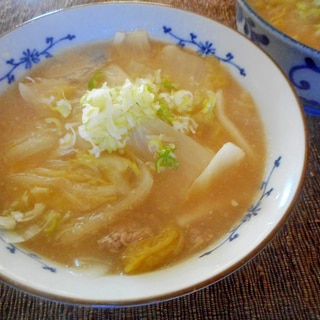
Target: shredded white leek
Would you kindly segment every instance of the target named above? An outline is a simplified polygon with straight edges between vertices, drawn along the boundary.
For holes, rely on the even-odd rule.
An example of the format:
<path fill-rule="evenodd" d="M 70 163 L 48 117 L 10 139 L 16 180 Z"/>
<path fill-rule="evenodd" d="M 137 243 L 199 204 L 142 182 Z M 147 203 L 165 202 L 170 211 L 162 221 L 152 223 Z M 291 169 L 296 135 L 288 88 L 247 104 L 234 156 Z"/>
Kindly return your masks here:
<path fill-rule="evenodd" d="M 59 140 L 60 144 L 60 150 L 61 148 L 60 154 L 63 155 L 70 154 L 68 153 L 79 151 L 74 147 L 76 143 L 76 137 L 77 139 L 76 133 L 71 123 L 67 123 L 65 126 L 65 128 L 69 131 Z"/>
<path fill-rule="evenodd" d="M 16 220 L 11 216 L 0 216 L 0 229 L 10 230 L 14 229 L 14 228 L 16 224 Z"/>
<path fill-rule="evenodd" d="M 50 106 L 51 110 L 59 112 L 62 117 L 66 118 L 71 114 L 72 108 L 71 103 L 66 99 L 62 99 L 58 101 L 57 101 L 55 106 Z"/>
<path fill-rule="evenodd" d="M 79 135 L 84 139 L 90 142 L 93 147 L 91 151 L 98 158 L 101 152 L 105 150 L 111 152 L 124 147 L 129 135 L 129 131 L 134 127 L 141 118 L 154 116 L 156 111 L 151 108 L 154 99 L 154 95 L 150 86 L 142 81 L 135 84 L 127 80 L 122 87 L 109 88 L 106 83 L 100 88 L 89 91 L 81 98 L 80 103 L 83 107 L 82 114 L 82 120 L 83 124 L 79 128 Z"/>
<path fill-rule="evenodd" d="M 142 121 L 159 117 L 163 120 L 171 124 L 175 129 L 184 133 L 189 132 L 195 133 L 197 124 L 189 114 L 192 110 L 194 106 L 193 96 L 191 92 L 186 90 L 168 91 L 161 85 L 161 78 L 158 71 L 154 76 L 142 79 L 138 78 L 134 81 L 126 80 L 121 86 L 109 87 L 106 82 L 99 88 L 95 88 L 86 92 L 84 96 L 79 100 L 82 107 L 82 124 L 78 129 L 79 135 L 85 140 L 91 143 L 92 146 L 91 153 L 98 157 L 104 151 L 112 152 L 124 148 L 131 134 L 131 130 L 139 125 Z"/>
<path fill-rule="evenodd" d="M 208 114 L 211 119 L 212 117 L 217 105 L 217 94 L 210 90 L 207 90 L 207 94 L 208 98 L 203 101 L 203 106 L 202 113 L 204 114 Z"/>
<path fill-rule="evenodd" d="M 25 212 L 19 211 L 12 211 L 11 214 L 14 219 L 18 222 L 24 222 L 29 221 L 33 219 L 38 216 L 42 215 L 45 209 L 45 205 L 41 203 L 35 203 L 33 208 L 30 210 Z"/>

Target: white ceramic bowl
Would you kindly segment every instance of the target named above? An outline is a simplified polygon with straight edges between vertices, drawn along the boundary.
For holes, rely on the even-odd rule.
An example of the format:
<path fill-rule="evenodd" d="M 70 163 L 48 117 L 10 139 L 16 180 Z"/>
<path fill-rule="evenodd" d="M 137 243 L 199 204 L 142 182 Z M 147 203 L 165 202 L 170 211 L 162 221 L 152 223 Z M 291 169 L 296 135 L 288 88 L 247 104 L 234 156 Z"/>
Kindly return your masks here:
<path fill-rule="evenodd" d="M 221 241 L 187 260 L 169 268 L 146 274 L 131 276 L 116 275 L 93 278 L 73 273 L 64 268 L 11 244 L 6 243 L 0 236 L 0 276 L 2 280 L 27 292 L 54 300 L 86 305 L 123 306 L 143 304 L 168 299 L 192 292 L 218 281 L 243 265 L 251 258 L 258 253 L 275 234 L 288 216 L 301 188 L 306 164 L 306 132 L 302 109 L 289 83 L 277 66 L 257 47 L 237 32 L 211 20 L 195 14 L 161 5 L 131 3 L 113 3 L 85 6 L 64 10 L 35 19 L 5 35 L 0 40 L 0 92 L 4 91 L 14 80 L 26 74 L 33 65 L 46 59 L 46 53 L 54 55 L 61 50 L 80 44 L 85 44 L 113 37 L 115 32 L 121 30 L 127 31 L 139 28 L 148 30 L 153 38 L 177 44 L 184 42 L 191 50 L 203 50 L 211 44 L 211 51 L 207 54 L 213 54 L 221 60 L 244 87 L 251 92 L 259 108 L 265 127 L 268 144 L 268 157 L 261 189 L 258 194 L 258 199 L 238 223 Z M 191 42 L 191 33 L 196 36 Z"/>
<path fill-rule="evenodd" d="M 237 0 L 237 26 L 238 30 L 247 36 L 272 57 L 280 66 L 290 80 L 298 94 L 303 104 L 306 113 L 315 116 L 320 116 L 320 92 L 319 88 L 320 72 L 320 51 L 316 50 L 301 43 L 286 35 L 267 22 L 250 7 L 246 0 Z"/>

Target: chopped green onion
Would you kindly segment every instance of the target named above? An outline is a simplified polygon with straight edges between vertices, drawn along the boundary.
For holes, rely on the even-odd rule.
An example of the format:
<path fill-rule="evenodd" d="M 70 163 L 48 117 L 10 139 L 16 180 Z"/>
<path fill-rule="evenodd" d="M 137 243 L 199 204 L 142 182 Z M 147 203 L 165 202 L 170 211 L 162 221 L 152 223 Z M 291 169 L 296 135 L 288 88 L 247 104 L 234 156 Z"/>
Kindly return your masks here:
<path fill-rule="evenodd" d="M 91 90 L 97 88 L 101 86 L 104 81 L 105 83 L 105 75 L 103 71 L 97 71 L 89 81 L 88 84 L 88 89 Z"/>
<path fill-rule="evenodd" d="M 177 159 L 175 153 L 174 155 L 175 145 L 173 144 L 167 144 L 157 151 L 158 157 L 155 162 L 155 168 L 157 172 L 161 172 L 161 168 L 165 168 L 176 169 L 180 166 L 180 164 Z"/>
<path fill-rule="evenodd" d="M 161 82 L 162 87 L 168 90 L 175 90 L 176 87 L 175 87 L 174 83 L 166 78 L 164 80 L 163 78 L 162 84 Z"/>

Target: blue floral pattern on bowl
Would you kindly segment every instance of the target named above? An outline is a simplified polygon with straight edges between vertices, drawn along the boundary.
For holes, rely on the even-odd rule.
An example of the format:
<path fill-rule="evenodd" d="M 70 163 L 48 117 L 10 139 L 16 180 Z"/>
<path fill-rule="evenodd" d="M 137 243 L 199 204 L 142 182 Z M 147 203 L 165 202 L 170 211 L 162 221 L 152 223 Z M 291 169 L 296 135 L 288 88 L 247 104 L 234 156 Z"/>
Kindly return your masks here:
<path fill-rule="evenodd" d="M 295 41 L 277 31 L 270 25 L 270 30 L 267 35 L 256 31 L 264 28 L 259 25 L 259 18 L 257 18 L 256 23 L 249 13 L 245 12 L 238 2 L 236 13 L 237 24 L 239 30 L 273 57 L 282 68 L 295 88 L 307 114 L 315 116 L 320 116 L 320 100 L 317 88 L 320 77 L 320 66 L 317 66 L 313 58 L 305 55 L 305 51 L 309 49 L 307 46 L 301 45 L 301 53 L 292 60 L 293 54 L 289 57 L 284 51 L 288 50 L 287 43 L 293 43 L 294 48 L 296 45 Z M 296 64 L 298 61 L 304 61 L 304 64 Z M 295 49 L 291 49 L 293 53 Z"/>
<path fill-rule="evenodd" d="M 318 88 L 318 84 L 320 79 L 320 66 L 317 66 L 313 59 L 309 57 L 306 57 L 304 63 L 305 64 L 297 65 L 293 66 L 289 71 L 289 78 L 296 88 L 297 88 L 301 91 L 307 91 L 313 89 Z M 300 95 L 301 100 L 307 110 L 309 114 L 320 115 L 320 102 L 313 100 L 307 98 Z M 302 78 L 302 80 L 298 80 L 299 77 L 307 77 L 306 73 L 312 73 L 317 76 L 313 81 L 309 80 L 306 80 L 306 78 Z M 308 109 L 308 105 L 309 106 L 313 107 Z"/>
<path fill-rule="evenodd" d="M 190 32 L 189 38 L 183 38 L 179 36 L 174 33 L 171 27 L 163 26 L 164 33 L 169 35 L 173 38 L 177 40 L 177 44 L 181 47 L 185 47 L 187 45 L 198 48 L 197 52 L 200 54 L 205 56 L 212 55 L 219 60 L 225 63 L 229 64 L 238 69 L 241 76 L 246 76 L 246 72 L 245 69 L 234 62 L 234 56 L 230 51 L 224 56 L 217 55 L 217 51 L 212 42 L 208 41 L 202 42 L 197 40 L 198 36 L 194 32 Z"/>
<path fill-rule="evenodd" d="M 248 37 L 254 42 L 265 46 L 269 45 L 270 41 L 268 37 L 264 34 L 259 33 L 254 30 L 256 26 L 255 25 L 254 21 L 249 17 L 245 17 L 243 13 L 243 10 L 239 7 L 237 7 L 236 16 L 238 23 L 243 23 L 243 26 L 244 34 Z"/>
<path fill-rule="evenodd" d="M 42 260 L 42 258 L 34 253 L 28 252 L 20 248 L 13 244 L 9 243 L 6 242 L 0 234 L 0 240 L 5 243 L 6 243 L 6 249 L 12 254 L 20 253 L 29 257 L 42 266 L 43 269 L 46 270 L 50 271 L 52 273 L 56 273 L 56 268 L 51 266 Z"/>
<path fill-rule="evenodd" d="M 0 82 L 6 80 L 9 84 L 15 81 L 15 77 L 14 72 L 18 67 L 23 66 L 26 70 L 31 69 L 34 64 L 38 64 L 41 60 L 41 57 L 48 58 L 53 57 L 49 50 L 56 46 L 59 42 L 67 40 L 72 41 L 76 36 L 69 34 L 55 41 L 53 37 L 47 37 L 46 39 L 47 47 L 40 51 L 36 49 L 27 49 L 22 52 L 22 56 L 17 61 L 13 58 L 6 61 L 7 64 L 11 66 L 11 67 L 7 73 L 0 77 Z M 172 28 L 170 27 L 163 26 L 163 30 L 165 34 L 169 34 L 171 37 L 175 38 L 178 42 L 177 44 L 182 47 L 189 45 L 195 46 L 198 48 L 197 52 L 202 55 L 213 55 L 219 60 L 231 65 L 238 69 L 241 75 L 244 76 L 246 75 L 245 69 L 241 67 L 234 62 L 234 55 L 229 51 L 224 57 L 217 54 L 216 49 L 213 45 L 213 43 L 208 41 L 202 42 L 197 40 L 197 34 L 190 32 L 190 39 L 184 39 L 173 33 Z"/>
<path fill-rule="evenodd" d="M 49 50 L 51 49 L 59 43 L 66 40 L 72 41 L 76 36 L 69 34 L 57 40 L 52 37 L 47 37 L 45 41 L 47 45 L 45 48 L 40 51 L 36 49 L 30 49 L 28 48 L 22 52 L 22 56 L 16 61 L 13 57 L 5 62 L 10 66 L 11 66 L 9 71 L 4 75 L 0 78 L 0 82 L 6 80 L 9 84 L 15 81 L 15 77 L 14 72 L 18 67 L 23 66 L 26 70 L 31 69 L 34 64 L 38 64 L 41 60 L 41 57 L 48 58 L 53 57 Z"/>
<path fill-rule="evenodd" d="M 241 220 L 239 224 L 232 229 L 229 233 L 226 239 L 225 239 L 219 244 L 211 250 L 204 253 L 199 258 L 206 256 L 210 254 L 219 248 L 223 245 L 236 239 L 240 236 L 239 231 L 242 226 L 249 221 L 254 217 L 258 215 L 261 210 L 261 207 L 265 198 L 270 196 L 274 189 L 273 187 L 269 187 L 270 182 L 275 169 L 279 167 L 281 162 L 281 156 L 279 156 L 274 162 L 273 166 L 269 174 L 266 179 L 261 183 L 260 190 L 261 194 L 257 201 L 251 205 L 247 212 Z"/>

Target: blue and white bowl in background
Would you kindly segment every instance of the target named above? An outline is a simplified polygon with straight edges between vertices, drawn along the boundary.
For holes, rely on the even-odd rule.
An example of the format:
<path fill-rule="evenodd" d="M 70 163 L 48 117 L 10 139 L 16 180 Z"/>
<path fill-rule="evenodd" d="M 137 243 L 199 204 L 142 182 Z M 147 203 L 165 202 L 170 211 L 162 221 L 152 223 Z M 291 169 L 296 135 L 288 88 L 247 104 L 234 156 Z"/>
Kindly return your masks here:
<path fill-rule="evenodd" d="M 244 34 L 253 41 L 276 61 L 290 80 L 301 100 L 307 115 L 320 116 L 320 92 L 319 88 L 320 76 L 320 51 L 316 50 L 301 43 L 286 35 L 272 26 L 256 13 L 254 9 L 248 4 L 246 0 L 237 0 L 237 27 L 240 32 Z"/>

